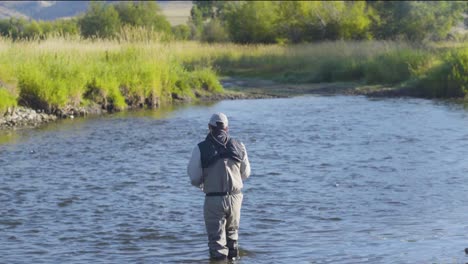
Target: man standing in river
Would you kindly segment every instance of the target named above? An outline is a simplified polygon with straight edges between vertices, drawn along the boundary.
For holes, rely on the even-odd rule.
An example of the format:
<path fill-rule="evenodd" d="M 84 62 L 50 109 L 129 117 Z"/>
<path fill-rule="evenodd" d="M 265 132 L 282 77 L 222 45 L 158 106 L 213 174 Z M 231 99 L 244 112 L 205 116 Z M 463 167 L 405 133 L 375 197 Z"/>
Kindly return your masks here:
<path fill-rule="evenodd" d="M 212 115 L 208 125 L 209 132 L 205 140 L 201 142 L 193 149 L 192 156 L 188 165 L 187 171 L 193 185 L 202 189 L 206 195 L 204 205 L 204 216 L 206 229 L 208 237 L 208 245 L 211 258 L 220 260 L 227 259 L 234 259 L 239 257 L 238 242 L 238 233 L 240 218 L 240 212 L 243 196 L 241 192 L 243 185 L 243 180 L 247 179 L 250 175 L 250 166 L 245 146 L 241 142 L 229 137 L 228 130 L 228 118 L 222 113 L 216 113 Z"/>

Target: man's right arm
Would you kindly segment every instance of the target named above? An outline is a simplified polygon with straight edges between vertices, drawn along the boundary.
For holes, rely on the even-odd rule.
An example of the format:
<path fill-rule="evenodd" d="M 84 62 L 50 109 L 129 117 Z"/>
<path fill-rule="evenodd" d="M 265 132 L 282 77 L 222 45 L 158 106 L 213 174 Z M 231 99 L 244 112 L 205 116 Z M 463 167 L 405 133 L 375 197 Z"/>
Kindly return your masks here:
<path fill-rule="evenodd" d="M 187 170 L 188 175 L 190 176 L 191 184 L 197 187 L 201 188 L 203 183 L 202 176 L 203 172 L 201 162 L 201 154 L 198 145 L 193 149 L 191 158 L 188 165 Z"/>

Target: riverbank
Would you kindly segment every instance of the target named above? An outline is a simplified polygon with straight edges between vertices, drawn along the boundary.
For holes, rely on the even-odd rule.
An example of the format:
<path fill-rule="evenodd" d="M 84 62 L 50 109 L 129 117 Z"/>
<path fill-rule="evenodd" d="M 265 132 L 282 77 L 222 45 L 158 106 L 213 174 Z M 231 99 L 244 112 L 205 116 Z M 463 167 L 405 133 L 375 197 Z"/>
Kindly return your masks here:
<path fill-rule="evenodd" d="M 467 43 L 459 43 L 450 47 L 441 47 L 428 43 L 415 43 L 388 41 L 337 41 L 306 44 L 281 46 L 277 45 L 248 45 L 242 46 L 231 44 L 204 45 L 205 52 L 194 55 L 190 48 L 178 49 L 179 55 L 189 59 L 191 65 L 203 66 L 208 64 L 219 70 L 221 75 L 245 78 L 255 78 L 274 81 L 278 83 L 299 87 L 303 84 L 321 87 L 326 83 L 354 83 L 364 89 L 353 89 L 350 93 L 358 93 L 396 96 L 401 94 L 427 98 L 464 98 L 468 93 L 468 48 Z M 196 47 L 194 43 L 185 43 L 186 47 Z M 294 93 L 294 89 L 289 90 Z"/>
<path fill-rule="evenodd" d="M 298 96 L 310 94 L 313 95 L 342 95 L 376 97 L 421 97 L 414 93 L 410 88 L 379 85 L 368 85 L 360 83 L 352 82 L 312 83 L 299 84 L 289 83 L 283 83 L 267 79 L 236 77 L 225 77 L 220 78 L 220 83 L 224 88 L 223 92 L 217 93 L 195 93 L 195 98 L 189 97 L 180 97 L 174 93 L 171 104 L 188 104 L 195 101 L 202 102 L 209 102 L 227 100 L 261 99 L 270 98 L 281 98 Z M 26 107 L 19 107 L 11 108 L 2 116 L 0 116 L 0 130 L 11 129 L 16 129 L 36 127 L 61 119 L 72 119 L 78 117 L 101 115 L 116 111 L 113 109 L 105 109 L 104 105 L 91 104 L 85 107 L 76 107 L 68 106 L 57 110 L 51 114 L 47 114 L 40 110 L 36 110 Z M 132 107 L 128 109 L 144 109 L 144 105 L 139 107 Z M 464 101 L 460 99 L 457 101 Z"/>
<path fill-rule="evenodd" d="M 103 115 L 113 112 L 113 110 L 107 110 L 101 105 L 93 104 L 85 107 L 77 107 L 67 106 L 57 110 L 49 114 L 39 109 L 38 110 L 23 106 L 9 107 L 4 114 L 0 116 L 0 130 L 11 130 L 38 127 L 42 125 L 62 119 L 71 119 L 89 116 Z M 270 94 L 253 91 L 244 91 L 226 90 L 221 93 L 196 93 L 195 98 L 187 97 L 180 97 L 175 95 L 171 104 L 188 104 L 195 101 L 202 102 L 207 102 L 227 100 L 258 99 L 284 97 L 277 94 Z M 144 107 L 134 107 L 128 109 L 144 109 Z"/>
<path fill-rule="evenodd" d="M 381 85 L 370 85 L 354 82 L 342 82 L 320 83 L 307 83 L 303 84 L 283 83 L 271 80 L 251 78 L 241 78 L 225 77 L 221 82 L 225 88 L 227 88 L 233 91 L 255 94 L 261 94 L 274 97 L 287 97 L 298 96 L 307 94 L 322 95 L 360 95 L 372 97 L 417 97 L 410 88 L 396 87 Z"/>
<path fill-rule="evenodd" d="M 9 108 L 23 106 L 62 118 L 141 108 L 157 108 L 162 105 L 185 102 L 292 96 L 303 94 L 343 94 L 377 96 L 412 96 L 430 98 L 464 98 L 468 90 L 468 48 L 465 44 L 443 49 L 427 45 L 418 45 L 402 42 L 376 41 L 349 42 L 338 41 L 285 46 L 275 45 L 210 44 L 195 42 L 160 42 L 156 41 L 128 42 L 98 39 L 92 40 L 59 38 L 40 41 L 13 41 L 9 39 L 0 39 L 0 117 Z M 219 76 L 236 76 L 230 78 Z"/>

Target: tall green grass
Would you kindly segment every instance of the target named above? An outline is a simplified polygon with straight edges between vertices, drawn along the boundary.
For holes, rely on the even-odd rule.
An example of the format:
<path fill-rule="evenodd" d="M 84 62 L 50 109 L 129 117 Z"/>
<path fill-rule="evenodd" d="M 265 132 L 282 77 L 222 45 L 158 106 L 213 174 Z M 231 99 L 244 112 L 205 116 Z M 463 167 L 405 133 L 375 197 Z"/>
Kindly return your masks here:
<path fill-rule="evenodd" d="M 383 41 L 346 42 L 338 41 L 287 46 L 275 45 L 249 45 L 219 44 L 178 43 L 174 50 L 183 60 L 187 67 L 201 67 L 212 64 L 221 74 L 266 78 L 288 83 L 352 82 L 367 84 L 391 85 L 400 88 L 407 88 L 412 95 L 427 97 L 464 97 L 468 92 L 467 53 L 468 47 L 467 43 L 449 46 L 446 44 L 440 47 L 434 44 L 424 45 L 403 42 Z M 205 52 L 199 53 L 200 48 Z"/>
<path fill-rule="evenodd" d="M 444 54 L 438 64 L 434 67 L 424 76 L 421 79 L 413 89 L 421 96 L 432 97 L 468 97 L 468 47 L 460 49 L 452 50 Z"/>
<path fill-rule="evenodd" d="M 116 110 L 139 106 L 155 107 L 174 100 L 195 98 L 201 95 L 224 92 L 217 74 L 236 75 L 272 79 L 278 81 L 291 83 L 354 82 L 412 87 L 415 95 L 435 97 L 461 97 L 467 94 L 468 45 L 441 49 L 431 46 L 417 46 L 402 42 L 381 41 L 347 42 L 341 41 L 287 46 L 277 45 L 241 45 L 226 43 L 209 44 L 194 42 L 173 42 L 148 39 L 135 33 L 136 37 L 129 32 L 128 39 L 112 40 L 85 40 L 77 38 L 60 38 L 37 41 L 14 42 L 8 39 L 0 39 L 0 81 L 8 87 L 0 95 L 1 106 L 12 105 L 13 101 L 52 112 L 66 106 L 79 106 L 98 104 L 105 108 Z"/>
<path fill-rule="evenodd" d="M 14 42 L 7 40 L 0 40 L 0 80 L 10 80 L 18 91 L 18 99 L 19 103 L 51 112 L 67 106 L 81 106 L 96 103 L 107 109 L 120 110 L 129 107 L 140 107 L 145 106 L 156 107 L 161 104 L 170 102 L 175 98 L 195 98 L 197 94 L 223 92 L 215 71 L 208 67 L 186 68 L 179 57 L 172 55 L 170 44 L 158 42 L 123 42 L 119 41 L 54 39 L 40 42 Z"/>
<path fill-rule="evenodd" d="M 15 96 L 9 92 L 6 88 L 0 87 L 0 114 L 7 110 L 9 107 L 13 107 L 17 106 L 17 100 L 16 96 Z"/>

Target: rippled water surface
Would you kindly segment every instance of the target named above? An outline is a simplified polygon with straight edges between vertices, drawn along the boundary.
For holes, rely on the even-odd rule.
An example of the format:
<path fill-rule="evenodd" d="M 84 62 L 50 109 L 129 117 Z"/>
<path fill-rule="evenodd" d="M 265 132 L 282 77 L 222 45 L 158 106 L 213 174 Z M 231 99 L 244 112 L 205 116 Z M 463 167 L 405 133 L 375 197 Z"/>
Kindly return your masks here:
<path fill-rule="evenodd" d="M 0 134 L 0 263 L 208 263 L 207 241 L 202 214 L 203 194 L 189 183 L 186 167 L 192 148 L 205 137 L 208 119 L 213 112 L 222 111 L 230 117 L 230 133 L 247 144 L 253 174 L 245 184 L 240 233 L 241 263 L 464 263 L 468 260 L 463 251 L 468 245 L 468 112 L 460 106 L 417 99 L 396 99 L 374 100 L 361 97 L 323 97 L 307 96 L 287 99 L 225 101 L 207 106 L 188 106 L 169 112 L 145 112 L 123 113 L 96 118 L 70 120 L 38 129 Z"/>

